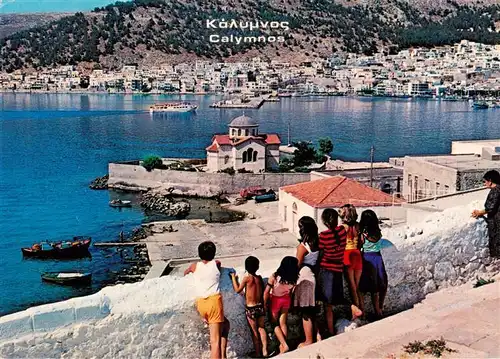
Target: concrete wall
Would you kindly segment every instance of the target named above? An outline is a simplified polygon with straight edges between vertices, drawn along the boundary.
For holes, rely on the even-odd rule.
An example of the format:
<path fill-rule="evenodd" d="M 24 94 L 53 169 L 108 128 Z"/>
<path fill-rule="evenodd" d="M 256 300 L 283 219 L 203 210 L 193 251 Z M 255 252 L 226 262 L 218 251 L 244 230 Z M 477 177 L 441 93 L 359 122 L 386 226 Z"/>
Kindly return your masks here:
<path fill-rule="evenodd" d="M 419 158 L 405 157 L 404 171 L 403 176 L 403 196 L 409 201 L 414 201 L 428 197 L 456 192 L 457 188 L 457 170 L 429 162 Z"/>
<path fill-rule="evenodd" d="M 282 186 L 309 181 L 311 175 L 307 173 L 285 173 L 241 174 L 237 173 L 233 175 L 218 173 L 192 172 L 169 170 L 161 170 L 155 169 L 149 172 L 141 166 L 114 163 L 110 163 L 108 167 L 109 175 L 109 179 L 108 183 L 111 188 L 130 188 L 135 187 L 142 189 L 161 187 L 174 187 L 178 193 L 188 194 L 192 195 L 197 194 L 201 196 L 214 196 L 222 192 L 231 194 L 238 193 L 242 189 L 249 186 L 259 186 L 271 188 L 277 191 Z"/>
<path fill-rule="evenodd" d="M 500 147 L 500 139 L 496 140 L 490 140 L 468 141 L 452 141 L 451 146 L 451 155 L 462 154 L 473 154 L 482 155 L 482 147 Z"/>
<path fill-rule="evenodd" d="M 437 213 L 452 207 L 465 205 L 474 201 L 484 202 L 489 192 L 489 189 L 483 187 L 483 188 L 469 190 L 434 198 L 423 200 L 409 204 L 404 204 L 403 206 L 406 210 L 406 221 L 407 225 L 414 225 L 433 213 Z"/>

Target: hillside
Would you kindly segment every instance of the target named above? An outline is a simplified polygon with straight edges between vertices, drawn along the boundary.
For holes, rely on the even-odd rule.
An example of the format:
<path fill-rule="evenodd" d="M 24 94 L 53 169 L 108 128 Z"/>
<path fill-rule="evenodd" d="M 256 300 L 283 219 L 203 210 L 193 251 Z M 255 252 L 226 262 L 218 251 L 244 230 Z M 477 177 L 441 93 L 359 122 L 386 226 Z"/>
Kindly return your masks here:
<path fill-rule="evenodd" d="M 337 2 L 326 0 L 235 0 L 230 3 L 224 0 L 136 0 L 132 2 L 119 2 L 86 14 L 77 13 L 46 24 L 21 31 L 0 40 L 0 70 L 9 72 L 21 68 L 34 68 L 70 64 L 90 69 L 98 65 L 107 68 L 116 68 L 126 63 L 137 63 L 141 65 L 153 65 L 167 62 L 175 63 L 197 59 L 227 60 L 231 61 L 259 56 L 287 61 L 301 61 L 330 55 L 336 51 L 370 54 L 380 51 L 392 52 L 410 46 L 429 46 L 449 44 L 465 39 L 489 43 L 500 43 L 500 34 L 495 31 L 495 22 L 500 22 L 500 7 L 494 0 L 458 2 L 451 0 L 445 2 L 390 0 L 344 0 Z M 212 35 L 217 35 L 219 40 L 230 35 L 241 37 L 239 44 L 233 36 L 233 42 L 210 42 Z M 272 21 L 289 23 L 286 27 L 270 28 Z M 259 28 L 248 29 L 249 22 L 261 21 Z M 237 28 L 220 28 L 236 19 Z M 252 36 L 261 38 L 251 40 Z"/>
<path fill-rule="evenodd" d="M 19 31 L 38 26 L 46 24 L 52 21 L 58 20 L 62 17 L 72 15 L 67 13 L 36 13 L 32 14 L 0 14 L 0 39 L 6 37 Z"/>

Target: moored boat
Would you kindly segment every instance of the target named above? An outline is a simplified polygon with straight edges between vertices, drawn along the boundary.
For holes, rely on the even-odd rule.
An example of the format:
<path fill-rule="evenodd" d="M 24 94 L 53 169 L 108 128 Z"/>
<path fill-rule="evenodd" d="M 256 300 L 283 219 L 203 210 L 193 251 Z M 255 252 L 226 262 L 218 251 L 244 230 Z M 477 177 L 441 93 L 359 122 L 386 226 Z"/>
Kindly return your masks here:
<path fill-rule="evenodd" d="M 109 202 L 109 205 L 112 207 L 131 207 L 131 201 L 118 199 L 117 200 L 113 200 Z"/>
<path fill-rule="evenodd" d="M 41 275 L 42 280 L 44 281 L 62 285 L 75 285 L 90 284 L 92 279 L 92 273 L 70 272 L 46 272 Z"/>
<path fill-rule="evenodd" d="M 488 103 L 484 102 L 475 102 L 472 104 L 472 108 L 477 109 L 488 109 L 489 107 Z"/>
<path fill-rule="evenodd" d="M 277 198 L 276 193 L 272 190 L 270 190 L 263 194 L 255 196 L 255 202 L 258 203 L 264 202 L 275 201 Z"/>
<path fill-rule="evenodd" d="M 176 103 L 170 103 L 156 104 L 152 105 L 149 109 L 150 113 L 161 112 L 189 112 L 194 111 L 197 109 L 197 105 L 192 104 L 188 103 L 178 102 Z"/>
<path fill-rule="evenodd" d="M 52 258 L 56 259 L 77 258 L 85 257 L 90 255 L 88 249 L 91 243 L 91 238 L 81 236 L 75 237 L 71 241 L 49 242 L 36 243 L 32 247 L 20 249 L 25 257 L 42 258 Z"/>

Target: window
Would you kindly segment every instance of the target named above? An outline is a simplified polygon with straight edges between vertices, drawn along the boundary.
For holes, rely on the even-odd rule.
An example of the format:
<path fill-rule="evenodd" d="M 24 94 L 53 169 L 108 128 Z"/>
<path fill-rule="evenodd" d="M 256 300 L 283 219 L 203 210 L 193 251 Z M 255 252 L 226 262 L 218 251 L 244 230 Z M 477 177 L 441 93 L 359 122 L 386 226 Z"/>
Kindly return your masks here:
<path fill-rule="evenodd" d="M 292 211 L 293 213 L 297 214 L 297 204 L 294 202 L 292 206 Z"/>
<path fill-rule="evenodd" d="M 440 196 L 438 195 L 442 194 L 440 192 L 440 183 L 438 182 L 436 182 L 436 195 Z"/>
<path fill-rule="evenodd" d="M 245 151 L 243 152 L 242 161 L 243 163 L 247 162 L 247 151 Z"/>
<path fill-rule="evenodd" d="M 227 154 L 224 158 L 224 162 L 226 165 L 229 161 L 229 157 Z"/>
<path fill-rule="evenodd" d="M 253 149 L 251 148 L 248 149 L 247 158 L 248 162 L 251 162 L 253 159 Z"/>
<path fill-rule="evenodd" d="M 233 128 L 232 131 L 232 136 L 236 136 L 236 129 Z"/>
<path fill-rule="evenodd" d="M 238 136 L 241 136 L 241 129 L 238 129 Z"/>
<path fill-rule="evenodd" d="M 449 186 L 445 185 L 444 188 L 444 193 L 447 194 L 449 193 Z"/>
<path fill-rule="evenodd" d="M 424 186 L 424 192 L 425 196 L 428 196 L 430 193 L 430 181 L 427 179 L 425 179 Z"/>
<path fill-rule="evenodd" d="M 258 152 L 256 151 L 254 151 L 253 154 L 253 162 L 256 162 L 257 160 L 257 156 Z"/>
<path fill-rule="evenodd" d="M 249 136 L 249 130 L 247 129 L 245 129 L 245 136 Z"/>
<path fill-rule="evenodd" d="M 413 186 L 412 177 L 410 173 L 408 176 L 408 200 L 412 201 L 413 191 Z"/>
<path fill-rule="evenodd" d="M 415 176 L 414 179 L 414 200 L 418 200 L 419 199 L 418 192 L 419 188 L 418 187 L 418 176 Z"/>
<path fill-rule="evenodd" d="M 287 206 L 284 206 L 284 221 L 286 224 L 287 220 Z"/>

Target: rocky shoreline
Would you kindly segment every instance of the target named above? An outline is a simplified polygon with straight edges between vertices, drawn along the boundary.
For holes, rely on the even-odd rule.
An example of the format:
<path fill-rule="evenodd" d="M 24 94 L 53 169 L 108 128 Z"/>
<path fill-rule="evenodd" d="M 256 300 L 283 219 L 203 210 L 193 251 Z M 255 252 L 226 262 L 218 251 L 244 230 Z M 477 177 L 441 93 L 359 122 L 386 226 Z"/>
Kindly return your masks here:
<path fill-rule="evenodd" d="M 161 188 L 147 191 L 146 193 L 142 194 L 141 205 L 145 210 L 159 213 L 174 217 L 181 218 L 186 217 L 190 213 L 191 207 L 190 203 L 184 200 L 177 201 L 173 199 L 172 189 L 165 189 Z"/>
<path fill-rule="evenodd" d="M 98 177 L 92 181 L 91 182 L 89 186 L 90 189 L 97 190 L 103 190 L 108 189 L 108 184 L 109 176 L 108 174 L 104 175 L 106 176 Z"/>

